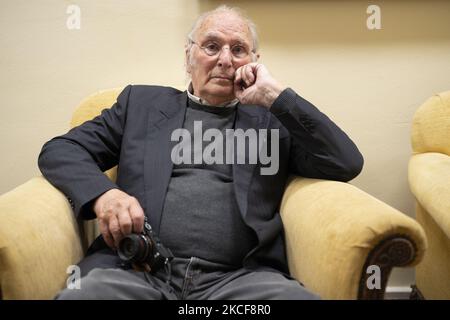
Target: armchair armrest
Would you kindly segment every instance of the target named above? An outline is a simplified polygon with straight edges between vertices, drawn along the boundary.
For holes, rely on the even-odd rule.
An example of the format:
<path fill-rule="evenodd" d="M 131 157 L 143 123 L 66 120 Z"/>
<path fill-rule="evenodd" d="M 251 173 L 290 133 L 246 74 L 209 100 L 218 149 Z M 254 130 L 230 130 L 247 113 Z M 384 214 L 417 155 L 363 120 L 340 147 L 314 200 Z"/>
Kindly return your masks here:
<path fill-rule="evenodd" d="M 420 204 L 433 218 L 449 239 L 450 237 L 450 156 L 440 153 L 425 153 L 412 156 L 409 163 L 409 181 L 411 190 L 417 200 Z"/>
<path fill-rule="evenodd" d="M 66 271 L 68 266 L 77 263 L 84 256 L 78 231 L 78 227 L 71 208 L 65 196 L 42 177 L 35 177 L 17 188 L 0 196 L 0 299 L 49 299 L 54 297 L 57 292 L 65 286 L 67 276 Z"/>
<path fill-rule="evenodd" d="M 332 181 L 302 178 L 297 177 L 290 182 L 285 192 L 281 206 L 281 214 L 285 230 L 288 261 L 291 274 L 306 286 L 326 299 L 352 299 L 383 298 L 389 274 L 394 266 L 411 266 L 420 262 L 426 248 L 426 240 L 424 231 L 416 221 L 359 189 L 347 183 Z M 367 278 L 373 274 L 366 269 L 371 265 L 379 265 L 381 273 L 381 288 L 370 290 L 366 284 Z"/>

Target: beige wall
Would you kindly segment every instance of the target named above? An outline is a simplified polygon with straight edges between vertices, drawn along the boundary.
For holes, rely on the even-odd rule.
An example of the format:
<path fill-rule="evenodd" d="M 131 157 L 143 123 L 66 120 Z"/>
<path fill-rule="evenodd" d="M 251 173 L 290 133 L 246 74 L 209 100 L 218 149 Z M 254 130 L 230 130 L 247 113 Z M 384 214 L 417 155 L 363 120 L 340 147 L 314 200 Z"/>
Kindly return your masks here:
<path fill-rule="evenodd" d="M 407 183 L 407 163 L 410 152 L 409 131 L 411 119 L 416 108 L 433 93 L 450 89 L 450 1 L 269 1 L 232 1 L 247 10 L 260 28 L 262 61 L 282 83 L 290 86 L 337 122 L 357 143 L 366 159 L 363 173 L 352 183 L 409 215 L 414 217 L 413 202 Z M 36 162 L 42 144 L 52 137 L 66 132 L 72 111 L 82 98 L 98 89 L 144 83 L 183 86 L 185 82 L 183 51 L 184 38 L 197 13 L 219 5 L 220 1 L 154 0 L 74 0 L 70 1 L 52 0 L 29 1 L 21 0 L 0 0 L 0 149 L 2 153 L 0 172 L 0 193 L 4 193 L 39 173 Z M 369 4 L 377 4 L 381 7 L 382 30 L 369 31 L 366 26 L 366 9 Z M 78 4 L 81 9 L 81 30 L 68 30 L 66 26 L 68 4 Z M 408 285 L 413 282 L 412 270 L 395 272 L 390 285 Z"/>

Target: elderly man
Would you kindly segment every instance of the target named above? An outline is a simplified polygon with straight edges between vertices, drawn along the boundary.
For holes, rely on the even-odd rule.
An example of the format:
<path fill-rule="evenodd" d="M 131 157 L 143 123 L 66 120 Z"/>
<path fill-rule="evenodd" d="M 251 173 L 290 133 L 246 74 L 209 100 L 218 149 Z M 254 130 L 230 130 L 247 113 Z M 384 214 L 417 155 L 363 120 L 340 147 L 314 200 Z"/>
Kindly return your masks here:
<path fill-rule="evenodd" d="M 187 71 L 191 78 L 188 90 L 183 93 L 173 88 L 154 86 L 126 86 L 111 109 L 105 109 L 101 115 L 46 143 L 39 157 L 39 166 L 45 177 L 68 197 L 77 217 L 83 219 L 97 218 L 101 233 L 79 265 L 82 271 L 81 290 L 64 290 L 56 297 L 63 299 L 311 299 L 318 298 L 289 275 L 285 254 L 282 224 L 278 210 L 288 174 L 344 181 L 352 180 L 362 169 L 363 159 L 357 148 L 344 132 L 314 106 L 274 79 L 264 65 L 258 63 L 258 42 L 254 24 L 236 9 L 222 6 L 199 17 L 189 35 L 185 51 Z M 161 243 L 173 253 L 173 260 L 167 258 L 165 268 L 137 269 L 135 264 L 124 264 L 116 252 L 122 238 L 143 232 L 144 216 Z M 243 133 L 247 143 L 243 148 L 224 148 L 221 139 L 226 140 L 231 131 Z M 260 156 L 255 163 L 255 149 L 248 145 L 257 138 L 257 157 L 269 149 L 278 162 L 274 170 L 264 173 L 267 164 Z M 117 182 L 110 181 L 102 172 L 118 164 Z M 176 130 L 184 130 L 174 140 Z M 259 135 L 247 134 L 252 130 Z"/>

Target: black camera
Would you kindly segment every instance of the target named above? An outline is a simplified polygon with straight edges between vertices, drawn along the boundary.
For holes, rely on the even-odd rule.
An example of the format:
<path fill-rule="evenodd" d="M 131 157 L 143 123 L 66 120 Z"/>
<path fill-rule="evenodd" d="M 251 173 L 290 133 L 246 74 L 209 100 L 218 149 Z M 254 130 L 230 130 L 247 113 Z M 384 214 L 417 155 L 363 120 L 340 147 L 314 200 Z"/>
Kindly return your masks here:
<path fill-rule="evenodd" d="M 154 272 L 167 264 L 173 259 L 173 255 L 169 249 L 163 246 L 159 238 L 154 234 L 150 225 L 145 216 L 144 229 L 141 234 L 131 234 L 125 237 L 119 242 L 118 253 L 121 260 L 126 263 L 130 263 L 144 268 L 151 272 Z"/>

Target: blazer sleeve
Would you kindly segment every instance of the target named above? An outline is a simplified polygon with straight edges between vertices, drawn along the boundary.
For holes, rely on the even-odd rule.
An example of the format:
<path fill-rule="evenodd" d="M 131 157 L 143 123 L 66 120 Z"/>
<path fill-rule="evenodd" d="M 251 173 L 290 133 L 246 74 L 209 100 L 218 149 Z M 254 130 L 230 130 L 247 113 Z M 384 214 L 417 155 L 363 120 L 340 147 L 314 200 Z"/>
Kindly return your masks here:
<path fill-rule="evenodd" d="M 92 209 L 93 201 L 99 196 L 110 189 L 118 188 L 103 172 L 118 164 L 122 139 L 126 122 L 129 95 L 132 87 L 128 85 L 119 95 L 116 102 L 111 108 L 103 110 L 99 116 L 72 129 L 68 133 L 54 138 L 44 144 L 38 159 L 38 166 L 45 178 L 68 197 L 76 216 L 85 219 L 91 219 L 97 217 Z"/>
<path fill-rule="evenodd" d="M 305 177 L 312 178 L 342 181 L 348 181 L 353 179 L 361 172 L 363 165 L 363 157 L 354 143 L 337 125 L 310 103 L 295 93 L 292 89 L 288 88 L 282 92 L 272 105 L 270 110 L 290 133 L 291 141 L 289 167 L 291 173 Z"/>

